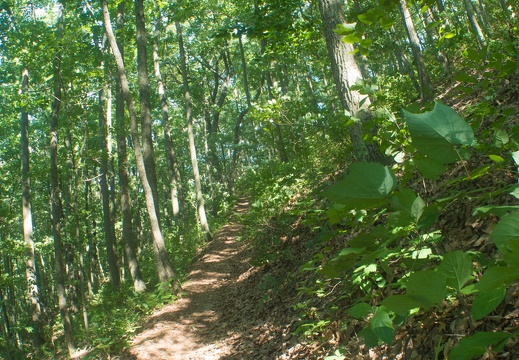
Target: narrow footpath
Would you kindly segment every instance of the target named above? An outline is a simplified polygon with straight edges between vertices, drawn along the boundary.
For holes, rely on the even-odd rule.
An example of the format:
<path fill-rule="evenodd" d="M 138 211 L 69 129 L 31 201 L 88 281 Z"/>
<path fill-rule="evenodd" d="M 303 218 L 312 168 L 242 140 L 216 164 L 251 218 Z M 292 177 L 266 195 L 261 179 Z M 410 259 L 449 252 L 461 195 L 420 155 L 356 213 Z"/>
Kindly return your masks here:
<path fill-rule="evenodd" d="M 234 332 L 231 326 L 222 319 L 222 309 L 226 309 L 226 302 L 230 295 L 226 284 L 238 281 L 250 268 L 245 250 L 246 246 L 236 240 L 241 228 L 234 215 L 231 220 L 215 234 L 214 239 L 199 256 L 182 288 L 182 297 L 173 303 L 165 306 L 154 314 L 144 323 L 140 333 L 133 340 L 130 349 L 120 358 L 131 360 L 159 359 L 205 360 L 229 358 L 233 352 L 231 339 L 239 335 Z M 240 200 L 236 206 L 234 214 L 244 214 L 249 206 L 247 200 Z M 227 307 L 228 312 L 236 309 Z"/>

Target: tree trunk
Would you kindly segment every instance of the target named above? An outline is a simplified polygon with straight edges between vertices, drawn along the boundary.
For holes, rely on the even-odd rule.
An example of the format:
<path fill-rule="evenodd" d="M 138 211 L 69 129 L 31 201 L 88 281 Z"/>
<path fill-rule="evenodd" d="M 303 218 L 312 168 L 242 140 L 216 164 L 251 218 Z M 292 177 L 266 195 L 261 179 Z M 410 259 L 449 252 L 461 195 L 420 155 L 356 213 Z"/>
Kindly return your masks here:
<path fill-rule="evenodd" d="M 63 261 L 63 246 L 61 236 L 61 223 L 62 209 L 58 177 L 58 132 L 59 114 L 61 102 L 61 76 L 60 72 L 61 62 L 61 50 L 58 50 L 54 56 L 53 65 L 53 77 L 54 87 L 52 105 L 52 114 L 50 124 L 50 184 L 51 202 L 52 230 L 54 242 L 56 281 L 56 289 L 58 297 L 58 304 L 65 336 L 67 347 L 71 356 L 76 350 L 73 331 L 69 311 L 69 306 L 65 288 L 65 280 L 66 274 L 65 265 Z M 63 37 L 63 7 L 61 7 L 61 13 L 58 20 L 57 37 L 58 41 L 61 41 Z"/>
<path fill-rule="evenodd" d="M 29 120 L 27 109 L 24 105 L 21 110 L 21 167 L 22 189 L 22 225 L 23 235 L 26 251 L 26 269 L 27 291 L 28 296 L 31 306 L 31 318 L 34 330 L 34 343 L 37 348 L 44 343 L 42 315 L 42 310 L 37 280 L 33 234 L 33 228 L 31 204 L 30 185 L 29 170 L 30 158 L 28 134 Z M 28 70 L 24 69 L 22 77 L 22 95 L 26 95 L 28 91 Z"/>
<path fill-rule="evenodd" d="M 476 35 L 476 36 L 478 43 L 480 49 L 483 49 L 487 44 L 485 35 L 474 13 L 471 2 L 470 0 L 463 0 L 467 15 L 471 28 Z"/>
<path fill-rule="evenodd" d="M 164 140 L 168 179 L 170 192 L 170 198 L 173 216 L 174 220 L 178 220 L 181 210 L 181 205 L 182 203 L 179 198 L 181 184 L 181 180 L 179 168 L 171 136 L 171 131 L 169 123 L 169 114 L 166 95 L 161 73 L 160 69 L 159 52 L 159 39 L 162 29 L 162 23 L 159 13 L 155 28 L 155 33 L 153 49 L 154 69 L 156 80 L 157 78 L 158 93 L 160 101 L 162 118 L 162 124 L 164 128 Z"/>
<path fill-rule="evenodd" d="M 432 101 L 434 96 L 434 93 L 429 76 L 422 53 L 418 36 L 415 29 L 411 15 L 407 6 L 406 0 L 399 0 L 399 6 L 409 40 L 413 55 L 414 62 L 417 70 L 420 86 L 420 97 L 423 102 Z"/>
<path fill-rule="evenodd" d="M 105 236 L 105 241 L 110 278 L 112 289 L 116 290 L 120 285 L 120 277 L 117 257 L 117 253 L 115 233 L 115 229 L 112 220 L 110 205 L 110 195 L 108 183 L 108 170 L 107 125 L 103 103 L 104 99 L 104 91 L 102 88 L 99 92 L 99 144 L 101 152 L 101 158 L 100 167 L 101 169 L 100 180 L 103 214 L 103 221 Z"/>
<path fill-rule="evenodd" d="M 178 285 L 175 279 L 175 274 L 171 265 L 160 226 L 152 191 L 151 187 L 148 180 L 139 139 L 137 116 L 126 75 L 122 56 L 118 48 L 111 24 L 108 8 L 107 0 L 102 0 L 102 4 L 103 20 L 107 36 L 117 65 L 118 75 L 121 87 L 121 91 L 127 105 L 130 116 L 131 130 L 138 172 L 145 195 L 147 211 L 150 219 L 150 225 L 152 233 L 154 251 L 157 274 L 160 282 L 171 282 L 174 290 L 178 290 Z"/>
<path fill-rule="evenodd" d="M 126 138 L 127 134 L 124 110 L 124 100 L 121 88 L 120 79 L 116 78 L 116 135 L 118 158 L 119 189 L 122 218 L 122 239 L 127 263 L 134 286 L 135 292 L 142 292 L 146 290 L 146 286 L 141 273 L 136 254 L 135 237 L 132 220 L 132 210 L 128 170 L 128 162 Z M 118 5 L 117 17 L 116 21 L 118 30 L 122 31 L 124 24 L 124 2 L 120 2 Z M 122 56 L 124 56 L 124 44 L 123 37 L 119 37 L 117 44 Z"/>
<path fill-rule="evenodd" d="M 198 217 L 203 230 L 206 234 L 207 240 L 210 241 L 212 237 L 207 219 L 205 210 L 197 158 L 194 138 L 193 123 L 191 99 L 189 88 L 186 58 L 183 42 L 182 28 L 180 23 L 177 21 L 175 25 L 177 32 L 179 48 L 180 61 L 182 76 L 184 93 L 185 97 L 186 115 L 188 123 L 188 132 L 189 146 L 191 161 L 195 183 L 195 189 L 196 193 Z"/>
<path fill-rule="evenodd" d="M 357 116 L 361 110 L 367 110 L 370 103 L 369 98 L 363 99 L 359 92 L 350 89 L 358 80 L 362 80 L 361 70 L 353 54 L 353 45 L 343 42 L 341 36 L 334 32 L 337 25 L 346 23 L 342 6 L 345 2 L 338 0 L 319 0 L 319 8 L 322 20 L 324 34 L 327 46 L 328 54 L 331 62 L 332 74 L 343 110 L 348 111 L 351 116 Z M 357 121 L 349 129 L 350 137 L 354 151 L 354 156 L 359 160 L 365 160 L 371 157 L 368 148 L 362 138 L 362 132 L 361 123 Z"/>
<path fill-rule="evenodd" d="M 144 12 L 144 0 L 135 0 L 134 4 L 135 6 L 136 31 L 137 39 L 137 60 L 138 80 L 140 107 L 140 112 L 142 136 L 142 153 L 147 176 L 152 192 L 157 216 L 160 224 L 160 206 L 158 192 L 158 185 L 155 162 L 152 134 L 152 129 L 151 106 L 149 80 L 147 64 L 147 37 Z"/>

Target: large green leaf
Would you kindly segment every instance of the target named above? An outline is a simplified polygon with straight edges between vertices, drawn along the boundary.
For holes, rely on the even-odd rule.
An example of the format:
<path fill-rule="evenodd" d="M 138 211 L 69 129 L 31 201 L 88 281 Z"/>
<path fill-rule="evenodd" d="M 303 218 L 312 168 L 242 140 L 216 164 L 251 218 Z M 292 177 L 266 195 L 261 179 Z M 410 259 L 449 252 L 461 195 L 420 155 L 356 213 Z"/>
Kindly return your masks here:
<path fill-rule="evenodd" d="M 415 309 L 421 307 L 421 303 L 418 302 L 408 295 L 393 295 L 382 300 L 381 304 L 396 314 L 402 316 L 407 316 L 410 310 Z"/>
<path fill-rule="evenodd" d="M 445 164 L 456 160 L 458 156 L 456 151 L 454 145 L 472 145 L 474 141 L 473 129 L 451 108 L 436 101 L 433 111 L 418 114 L 414 114 L 404 110 L 404 114 L 411 136 L 414 147 L 420 152 L 428 157 L 439 161 Z"/>
<path fill-rule="evenodd" d="M 457 346 L 453 348 L 449 355 L 449 360 L 470 360 L 477 356 L 480 356 L 486 353 L 488 346 L 498 344 L 507 340 L 511 336 L 507 333 L 503 332 L 477 332 L 472 336 L 463 338 Z"/>
<path fill-rule="evenodd" d="M 370 304 L 363 302 L 356 304 L 349 309 L 348 308 L 348 313 L 353 317 L 357 319 L 363 319 L 373 312 L 372 306 Z"/>
<path fill-rule="evenodd" d="M 430 179 L 434 180 L 438 180 L 443 173 L 445 172 L 446 168 L 443 162 L 432 158 L 420 157 L 418 154 L 413 160 L 417 168 L 424 177 Z"/>
<path fill-rule="evenodd" d="M 446 279 L 444 275 L 438 272 L 430 270 L 418 271 L 410 275 L 407 285 L 407 295 L 420 304 L 420 306 L 427 310 L 436 305 L 440 304 L 446 295 Z"/>
<path fill-rule="evenodd" d="M 410 223 L 414 223 L 417 224 L 425 208 L 425 203 L 422 198 L 412 191 L 405 188 L 403 188 L 392 196 L 390 201 L 392 208 L 397 211 L 391 215 L 395 225 L 400 226 L 406 226 Z"/>
<path fill-rule="evenodd" d="M 387 167 L 377 163 L 360 162 L 352 164 L 349 168 L 350 172 L 345 178 L 334 185 L 329 189 L 324 191 L 324 195 L 332 201 L 344 205 L 348 208 L 355 208 L 368 209 L 377 207 L 386 204 L 388 195 L 396 188 L 397 182 L 395 176 L 391 170 Z"/>
<path fill-rule="evenodd" d="M 471 257 L 467 254 L 461 251 L 457 250 L 448 253 L 444 255 L 443 259 L 438 268 L 441 273 L 446 276 L 448 285 L 459 291 L 463 286 L 470 278 L 473 269 Z"/>
<path fill-rule="evenodd" d="M 472 316 L 474 320 L 478 320 L 484 317 L 494 310 L 503 300 L 507 291 L 504 286 L 495 289 L 478 293 L 476 297 L 473 302 L 471 310 Z"/>
<path fill-rule="evenodd" d="M 518 245 L 519 235 L 519 212 L 517 211 L 510 214 L 503 216 L 492 232 L 491 237 L 507 263 L 511 265 L 519 264 L 519 249 Z"/>
<path fill-rule="evenodd" d="M 475 285 L 476 289 L 481 292 L 486 291 L 490 291 L 508 284 L 519 278 L 519 267 L 496 266 L 487 269 L 484 273 L 480 281 Z"/>
<path fill-rule="evenodd" d="M 389 315 L 388 309 L 381 305 L 377 310 L 373 316 L 370 321 L 370 325 L 371 329 L 376 336 L 387 344 L 391 344 L 393 342 L 394 332 L 392 321 Z"/>

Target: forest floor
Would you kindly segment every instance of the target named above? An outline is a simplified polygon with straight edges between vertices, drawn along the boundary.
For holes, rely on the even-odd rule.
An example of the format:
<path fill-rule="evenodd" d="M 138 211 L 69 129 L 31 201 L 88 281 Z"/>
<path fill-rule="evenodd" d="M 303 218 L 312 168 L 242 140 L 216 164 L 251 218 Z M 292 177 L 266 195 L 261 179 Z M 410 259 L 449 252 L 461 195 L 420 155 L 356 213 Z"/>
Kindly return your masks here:
<path fill-rule="evenodd" d="M 289 326 L 282 326 L 283 315 L 273 314 L 278 321 L 270 321 L 264 318 L 255 293 L 259 292 L 256 281 L 248 281 L 258 269 L 249 264 L 251 252 L 245 243 L 237 241 L 242 226 L 236 219 L 241 214 L 245 214 L 250 206 L 243 198 L 236 205 L 232 219 L 216 233 L 212 242 L 201 252 L 192 266 L 186 281 L 183 285 L 181 298 L 155 312 L 144 323 L 128 349 L 120 358 L 129 360 L 162 359 L 174 360 L 247 359 L 271 359 L 276 357 L 273 353 L 285 348 L 287 357 L 276 358 L 293 358 L 289 354 L 302 346 L 298 345 L 289 350 L 289 339 L 293 337 L 288 332 Z"/>

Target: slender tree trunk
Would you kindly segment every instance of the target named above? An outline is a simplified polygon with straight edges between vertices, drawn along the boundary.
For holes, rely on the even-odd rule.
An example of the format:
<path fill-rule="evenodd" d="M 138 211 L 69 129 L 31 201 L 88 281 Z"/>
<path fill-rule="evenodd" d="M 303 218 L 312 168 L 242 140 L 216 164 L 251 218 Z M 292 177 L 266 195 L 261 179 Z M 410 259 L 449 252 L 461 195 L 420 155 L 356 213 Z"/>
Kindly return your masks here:
<path fill-rule="evenodd" d="M 158 182 L 156 172 L 152 134 L 152 129 L 151 106 L 149 80 L 147 64 L 147 36 L 144 11 L 144 0 L 134 0 L 135 10 L 136 27 L 137 43 L 137 60 L 138 80 L 140 107 L 140 113 L 142 136 L 142 153 L 147 176 L 152 192 L 156 213 L 160 223 L 160 206 L 158 192 Z"/>
<path fill-rule="evenodd" d="M 118 156 L 119 189 L 122 218 L 122 239 L 126 257 L 126 260 L 134 286 L 135 292 L 142 292 L 146 290 L 146 285 L 143 279 L 138 262 L 137 257 L 135 233 L 133 228 L 132 217 L 132 208 L 129 182 L 127 149 L 126 138 L 127 134 L 124 107 L 124 100 L 119 77 L 116 80 L 116 136 Z M 123 1 L 118 4 L 117 18 L 116 21 L 118 30 L 122 31 L 124 24 L 124 3 Z M 123 37 L 119 37 L 117 42 L 122 58 L 124 55 L 124 44 Z"/>
<path fill-rule="evenodd" d="M 84 246 L 81 228 L 81 223 L 78 202 L 80 190 L 79 187 L 80 179 L 79 172 L 77 167 L 72 144 L 72 137 L 70 127 L 67 127 L 67 136 L 65 144 L 68 151 L 67 162 L 67 166 L 74 170 L 73 190 L 73 194 L 71 206 L 74 219 L 74 229 L 75 243 L 78 261 L 77 268 L 77 274 L 80 280 L 76 282 L 76 293 L 79 293 L 81 300 L 81 304 L 83 319 L 83 324 L 86 335 L 89 333 L 89 324 L 87 304 L 87 294 L 85 277 Z M 87 146 L 88 137 L 85 136 L 81 145 L 79 157 L 83 158 L 83 152 Z"/>
<path fill-rule="evenodd" d="M 61 50 L 58 50 L 54 56 L 53 65 L 53 69 L 54 87 L 52 105 L 52 114 L 50 124 L 50 178 L 51 200 L 52 230 L 54 242 L 56 281 L 56 289 L 58 297 L 58 303 L 67 346 L 70 356 L 76 351 L 73 331 L 69 311 L 69 306 L 65 288 L 65 282 L 66 274 L 65 265 L 63 261 L 63 246 L 61 236 L 61 224 L 62 208 L 58 178 L 58 130 L 59 114 L 61 103 Z M 63 37 L 63 14 L 61 12 L 58 22 L 57 37 L 60 42 Z"/>
<path fill-rule="evenodd" d="M 185 98 L 186 114 L 188 122 L 188 131 L 189 147 L 195 183 L 195 189 L 196 193 L 198 217 L 203 230 L 206 234 L 207 240 L 211 240 L 212 237 L 207 219 L 205 210 L 200 177 L 196 152 L 194 137 L 191 98 L 189 88 L 186 57 L 183 42 L 183 38 L 181 24 L 177 21 L 175 24 L 177 32 L 179 48 L 181 70 L 182 72 L 183 86 Z"/>
<path fill-rule="evenodd" d="M 463 0 L 467 15 L 471 28 L 476 35 L 476 36 L 480 49 L 484 48 L 487 44 L 485 35 L 474 13 L 471 2 L 470 0 Z"/>
<path fill-rule="evenodd" d="M 420 99 L 425 102 L 433 100 L 434 93 L 427 69 L 425 63 L 422 53 L 418 36 L 415 29 L 411 15 L 407 6 L 406 0 L 399 0 L 399 6 L 411 47 L 414 61 L 418 74 L 420 86 Z"/>
<path fill-rule="evenodd" d="M 157 81 L 158 91 L 160 101 L 162 118 L 162 124 L 164 128 L 164 140 L 168 179 L 170 192 L 170 198 L 173 216 L 174 220 L 178 220 L 181 210 L 181 202 L 179 199 L 179 189 L 181 186 L 181 181 L 179 168 L 171 136 L 171 131 L 169 121 L 169 114 L 165 90 L 160 69 L 159 52 L 159 39 L 162 29 L 161 15 L 159 13 L 155 28 L 154 44 L 153 48 L 154 70 Z"/>
<path fill-rule="evenodd" d="M 99 90 L 99 144 L 101 151 L 101 168 L 100 181 L 102 202 L 103 214 L 103 221 L 105 236 L 105 241 L 111 285 L 115 291 L 120 285 L 120 277 L 117 257 L 117 253 L 115 233 L 115 229 L 112 220 L 110 205 L 110 195 L 108 183 L 108 170 L 107 125 L 103 103 L 104 99 L 104 89 Z"/>
<path fill-rule="evenodd" d="M 36 272 L 34 243 L 33 236 L 33 228 L 31 204 L 30 185 L 29 170 L 30 158 L 28 134 L 29 122 L 29 118 L 27 110 L 24 105 L 21 110 L 21 166 L 22 188 L 22 227 L 24 240 L 26 251 L 26 274 L 28 298 L 31 305 L 31 318 L 34 330 L 34 342 L 36 347 L 41 346 L 44 342 L 42 315 L 42 310 Z M 24 69 L 22 77 L 22 95 L 26 95 L 28 91 L 28 70 Z"/>
<path fill-rule="evenodd" d="M 175 279 L 175 274 L 171 265 L 160 226 L 152 191 L 151 187 L 148 180 L 142 153 L 138 129 L 137 114 L 134 105 L 125 71 L 123 59 L 117 45 L 110 21 L 107 0 L 102 0 L 102 4 L 103 20 L 107 36 L 117 65 L 118 75 L 120 80 L 121 90 L 129 111 L 130 116 L 131 130 L 138 172 L 145 195 L 147 211 L 150 219 L 150 225 L 152 233 L 154 251 L 157 273 L 160 282 L 172 282 L 174 290 L 179 289 Z"/>

